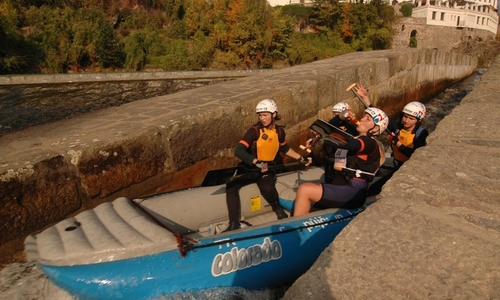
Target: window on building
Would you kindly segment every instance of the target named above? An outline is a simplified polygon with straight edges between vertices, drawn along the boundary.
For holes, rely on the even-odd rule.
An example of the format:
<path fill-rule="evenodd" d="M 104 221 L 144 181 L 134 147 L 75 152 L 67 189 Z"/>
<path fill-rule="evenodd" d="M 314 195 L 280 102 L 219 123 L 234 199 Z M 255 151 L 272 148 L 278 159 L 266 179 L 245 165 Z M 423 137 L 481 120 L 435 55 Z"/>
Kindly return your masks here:
<path fill-rule="evenodd" d="M 436 13 L 434 10 L 432 13 L 432 20 L 436 20 Z"/>
<path fill-rule="evenodd" d="M 445 20 L 445 13 L 443 12 L 441 12 L 441 15 L 440 20 L 443 21 Z"/>

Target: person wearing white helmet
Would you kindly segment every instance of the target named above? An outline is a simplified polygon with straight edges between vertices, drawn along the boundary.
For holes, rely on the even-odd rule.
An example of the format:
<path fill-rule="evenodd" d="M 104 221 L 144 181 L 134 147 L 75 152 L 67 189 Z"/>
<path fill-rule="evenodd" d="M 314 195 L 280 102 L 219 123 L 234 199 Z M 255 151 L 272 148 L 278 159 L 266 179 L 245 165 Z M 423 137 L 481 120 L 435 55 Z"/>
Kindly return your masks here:
<path fill-rule="evenodd" d="M 335 177 L 332 183 L 319 183 L 307 182 L 300 185 L 297 192 L 293 210 L 293 216 L 299 216 L 308 213 L 313 205 L 317 203 L 319 206 L 332 208 L 336 207 L 341 208 L 357 208 L 362 206 L 366 200 L 368 185 L 373 179 L 376 173 L 383 161 L 383 152 L 378 143 L 373 137 L 380 134 L 386 130 L 389 120 L 386 114 L 381 110 L 377 108 L 367 108 L 357 127 L 358 136 L 349 140 L 346 144 L 339 146 L 335 154 Z"/>
<path fill-rule="evenodd" d="M 426 113 L 425 105 L 419 102 L 411 102 L 406 104 L 401 113 L 398 121 L 389 123 L 389 131 L 394 132 L 394 136 L 391 136 L 391 141 L 393 149 L 393 153 L 395 160 L 399 162 L 400 165 L 408 160 L 417 148 L 421 147 L 426 145 L 426 139 L 429 134 L 427 130 L 421 125 Z"/>
<path fill-rule="evenodd" d="M 340 102 L 335 104 L 332 108 L 333 116 L 328 123 L 352 135 L 356 135 L 357 133 L 356 127 L 358 122 L 355 117 L 355 115 L 352 110 L 348 103 L 344 102 Z"/>
<path fill-rule="evenodd" d="M 234 155 L 242 160 L 242 164 L 248 169 L 260 168 L 260 172 L 249 172 L 242 175 L 226 184 L 226 201 L 228 209 L 229 219 L 229 227 L 224 231 L 230 231 L 240 228 L 240 219 L 241 207 L 239 191 L 243 186 L 256 182 L 264 199 L 269 203 L 279 219 L 287 218 L 288 216 L 279 203 L 278 193 L 275 185 L 276 177 L 275 171 L 268 169 L 268 165 L 277 165 L 281 163 L 281 159 L 280 152 L 302 163 L 306 166 L 310 164 L 309 160 L 304 158 L 287 144 L 285 132 L 283 127 L 274 122 L 280 119 L 278 115 L 278 108 L 274 100 L 270 99 L 264 99 L 257 104 L 256 109 L 259 121 L 248 129 L 236 147 Z"/>

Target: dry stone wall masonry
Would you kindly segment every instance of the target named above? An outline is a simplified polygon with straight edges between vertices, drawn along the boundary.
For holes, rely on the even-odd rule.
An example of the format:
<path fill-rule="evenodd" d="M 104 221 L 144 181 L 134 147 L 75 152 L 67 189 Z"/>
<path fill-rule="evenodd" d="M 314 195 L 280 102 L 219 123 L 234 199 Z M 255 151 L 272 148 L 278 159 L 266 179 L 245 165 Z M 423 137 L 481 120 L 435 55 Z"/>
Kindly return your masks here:
<path fill-rule="evenodd" d="M 355 82 L 361 81 L 368 87 L 375 105 L 389 112 L 397 111 L 408 101 L 428 98 L 474 72 L 477 62 L 475 57 L 428 49 L 405 49 L 353 53 L 281 70 L 251 76 L 169 95 L 147 99 L 53 123 L 39 126 L 0 137 L 0 225 L 3 230 L 0 239 L 0 256 L 7 260 L 22 251 L 24 237 L 69 216 L 120 196 L 132 198 L 200 185 L 207 170 L 234 166 L 237 160 L 233 156 L 234 147 L 246 129 L 257 120 L 254 111 L 256 103 L 265 98 L 273 98 L 279 106 L 279 112 L 286 127 L 288 141 L 295 149 L 307 139 L 308 126 L 317 118 L 327 119 L 331 117 L 331 105 L 340 101 L 348 101 L 360 115 L 363 107 L 346 88 Z"/>
<path fill-rule="evenodd" d="M 489 39 L 495 39 L 495 35 L 489 31 L 469 28 L 461 28 L 438 26 L 430 25 L 426 25 L 426 19 L 422 18 L 414 18 L 408 17 L 397 19 L 392 28 L 397 32 L 393 39 L 393 49 L 405 49 L 409 47 L 410 39 L 411 35 L 415 35 L 417 40 L 417 48 L 435 48 L 447 52 L 452 51 L 462 43 L 467 42 L 473 43 L 479 41 L 485 41 Z"/>

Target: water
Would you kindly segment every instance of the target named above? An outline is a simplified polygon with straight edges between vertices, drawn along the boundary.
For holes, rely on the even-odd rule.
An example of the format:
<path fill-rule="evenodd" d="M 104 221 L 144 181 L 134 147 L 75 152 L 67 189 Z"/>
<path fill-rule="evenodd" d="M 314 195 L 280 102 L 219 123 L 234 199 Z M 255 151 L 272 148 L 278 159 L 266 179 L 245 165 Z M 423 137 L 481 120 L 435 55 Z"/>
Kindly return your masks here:
<path fill-rule="evenodd" d="M 74 300 L 69 294 L 59 289 L 49 281 L 35 264 L 31 263 L 13 263 L 4 267 L 0 272 L 0 300 Z M 441 120 L 453 110 L 468 93 L 473 89 L 474 85 L 486 71 L 486 69 L 478 69 L 474 74 L 444 91 L 426 103 L 427 113 L 424 125 L 430 133 L 435 129 L 439 122 Z M 286 287 L 277 290 L 251 291 L 238 288 L 224 289 L 214 289 L 196 292 L 197 293 L 182 293 L 165 297 L 160 297 L 155 300 L 171 300 L 210 299 L 237 300 L 270 300 L 279 299 L 283 294 Z"/>

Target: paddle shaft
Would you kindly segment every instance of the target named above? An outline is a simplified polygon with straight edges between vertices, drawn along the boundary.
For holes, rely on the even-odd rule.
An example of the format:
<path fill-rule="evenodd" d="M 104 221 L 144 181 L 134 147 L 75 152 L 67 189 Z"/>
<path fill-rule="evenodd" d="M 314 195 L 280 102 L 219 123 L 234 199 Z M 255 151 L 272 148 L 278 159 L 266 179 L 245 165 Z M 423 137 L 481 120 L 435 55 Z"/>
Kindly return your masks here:
<path fill-rule="evenodd" d="M 304 163 L 298 162 L 294 162 L 292 163 L 277 165 L 268 166 L 268 170 L 274 170 L 283 168 L 287 168 L 296 166 L 301 165 L 305 165 Z M 244 172 L 240 174 L 236 174 L 236 176 L 245 174 L 249 172 L 259 172 L 262 170 L 259 168 L 256 168 L 252 169 L 247 169 L 247 172 Z"/>

